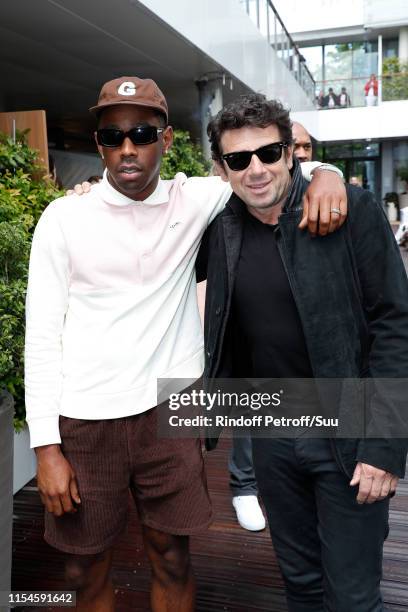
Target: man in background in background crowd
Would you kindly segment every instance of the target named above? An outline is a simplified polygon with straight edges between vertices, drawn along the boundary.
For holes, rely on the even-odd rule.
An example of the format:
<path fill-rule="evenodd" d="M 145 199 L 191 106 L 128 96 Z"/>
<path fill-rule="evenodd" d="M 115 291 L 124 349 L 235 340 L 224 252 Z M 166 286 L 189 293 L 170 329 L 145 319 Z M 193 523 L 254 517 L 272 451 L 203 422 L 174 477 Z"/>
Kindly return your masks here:
<path fill-rule="evenodd" d="M 318 108 L 319 109 L 320 109 L 324 107 L 324 99 L 325 97 L 323 89 L 322 91 L 321 89 L 316 97 L 316 104 Z"/>
<path fill-rule="evenodd" d="M 364 88 L 366 104 L 368 106 L 373 106 L 377 104 L 378 90 L 378 81 L 376 75 L 372 73 Z"/>
<path fill-rule="evenodd" d="M 349 95 L 346 89 L 347 88 L 343 86 L 341 89 L 341 92 L 339 96 L 339 106 L 342 108 L 350 107 L 351 105 L 351 100 Z"/>
<path fill-rule="evenodd" d="M 362 184 L 360 179 L 356 176 L 351 176 L 349 180 L 349 184 L 352 185 L 360 187 L 362 187 Z"/>
<path fill-rule="evenodd" d="M 338 98 L 336 94 L 334 92 L 333 88 L 329 88 L 327 96 L 325 96 L 324 101 L 324 107 L 327 108 L 334 108 L 338 107 Z"/>
<path fill-rule="evenodd" d="M 313 153 L 311 136 L 302 124 L 298 122 L 294 121 L 292 124 L 292 133 L 294 141 L 294 156 L 298 159 L 300 163 L 312 161 L 312 155 Z"/>

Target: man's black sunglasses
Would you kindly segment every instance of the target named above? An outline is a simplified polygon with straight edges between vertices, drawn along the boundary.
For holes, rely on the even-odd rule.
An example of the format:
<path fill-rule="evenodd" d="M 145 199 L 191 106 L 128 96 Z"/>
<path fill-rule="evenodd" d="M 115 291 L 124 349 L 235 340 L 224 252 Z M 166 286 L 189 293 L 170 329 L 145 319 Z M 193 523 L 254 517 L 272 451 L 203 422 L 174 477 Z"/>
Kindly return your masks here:
<path fill-rule="evenodd" d="M 155 126 L 147 125 L 132 127 L 129 131 L 125 132 L 123 130 L 114 128 L 102 128 L 97 130 L 97 141 L 99 145 L 106 147 L 118 147 L 122 145 L 126 137 L 130 138 L 131 142 L 135 145 L 146 145 L 158 141 L 158 134 L 164 131 L 165 128 L 159 128 Z"/>
<path fill-rule="evenodd" d="M 249 165 L 254 154 L 258 157 L 261 162 L 265 164 L 271 164 L 275 163 L 281 159 L 283 148 L 287 147 L 289 143 L 283 142 L 275 142 L 252 151 L 245 151 L 235 152 L 223 155 L 221 159 L 225 160 L 230 169 L 234 171 L 240 171 L 246 169 Z"/>

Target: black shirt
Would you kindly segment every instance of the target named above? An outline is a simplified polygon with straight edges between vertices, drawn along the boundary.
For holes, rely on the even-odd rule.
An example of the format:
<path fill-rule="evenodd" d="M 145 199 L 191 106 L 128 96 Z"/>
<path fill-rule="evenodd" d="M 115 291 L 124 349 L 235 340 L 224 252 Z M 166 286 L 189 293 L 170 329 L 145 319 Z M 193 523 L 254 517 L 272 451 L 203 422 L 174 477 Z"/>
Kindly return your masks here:
<path fill-rule="evenodd" d="M 239 337 L 243 339 L 242 346 L 246 346 L 247 356 L 251 371 L 245 374 L 258 378 L 311 378 L 313 375 L 300 318 L 276 242 L 275 233 L 276 225 L 264 224 L 247 211 L 242 204 L 242 215 L 244 223 L 244 231 L 233 296 L 233 315 L 236 344 L 240 346 Z"/>

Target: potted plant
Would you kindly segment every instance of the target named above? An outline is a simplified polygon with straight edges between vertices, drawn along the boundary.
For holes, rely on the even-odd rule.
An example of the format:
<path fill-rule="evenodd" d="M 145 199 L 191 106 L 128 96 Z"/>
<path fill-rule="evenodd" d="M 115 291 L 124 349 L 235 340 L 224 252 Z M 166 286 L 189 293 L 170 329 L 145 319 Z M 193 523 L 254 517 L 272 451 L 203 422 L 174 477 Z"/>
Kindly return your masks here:
<path fill-rule="evenodd" d="M 13 398 L 8 392 L 0 390 L 0 446 L 1 450 L 0 457 L 0 561 L 0 592 L 10 591 L 12 547 L 12 512 L 13 508 L 12 497 L 13 471 Z"/>

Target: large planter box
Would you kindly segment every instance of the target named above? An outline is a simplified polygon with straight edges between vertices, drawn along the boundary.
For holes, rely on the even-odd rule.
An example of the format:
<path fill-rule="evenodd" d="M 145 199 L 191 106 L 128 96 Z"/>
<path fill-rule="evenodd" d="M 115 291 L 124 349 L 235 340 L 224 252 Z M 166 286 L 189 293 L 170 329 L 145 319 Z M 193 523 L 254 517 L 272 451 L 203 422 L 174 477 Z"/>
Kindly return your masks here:
<path fill-rule="evenodd" d="M 36 470 L 36 461 L 35 452 L 30 448 L 30 444 L 28 428 L 27 427 L 18 433 L 14 433 L 14 456 L 13 460 L 14 468 L 13 491 L 13 495 L 23 487 L 35 476 Z"/>
<path fill-rule="evenodd" d="M 13 471 L 13 399 L 10 394 L 4 391 L 0 390 L 0 447 L 1 451 L 0 456 L 0 591 L 6 591 L 10 590 L 11 572 L 12 542 L 12 520 L 13 500 L 12 493 Z"/>

